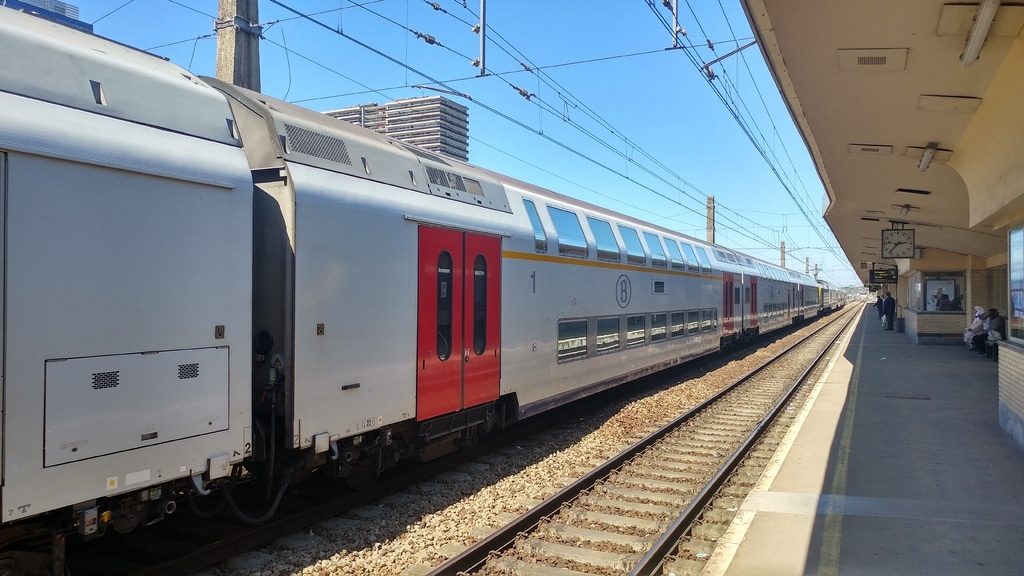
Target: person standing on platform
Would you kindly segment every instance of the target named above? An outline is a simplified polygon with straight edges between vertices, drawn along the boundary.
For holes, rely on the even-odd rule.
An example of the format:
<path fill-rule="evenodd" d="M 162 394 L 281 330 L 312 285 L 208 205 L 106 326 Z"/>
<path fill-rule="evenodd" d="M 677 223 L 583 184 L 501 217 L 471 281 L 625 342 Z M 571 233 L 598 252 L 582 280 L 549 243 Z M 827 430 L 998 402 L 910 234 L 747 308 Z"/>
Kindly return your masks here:
<path fill-rule="evenodd" d="M 881 294 L 877 295 L 877 300 L 874 306 L 876 307 L 878 315 L 879 321 L 884 317 L 883 308 L 884 303 Z"/>
<path fill-rule="evenodd" d="M 883 301 L 883 310 L 886 320 L 885 330 L 894 330 L 895 305 L 895 300 L 887 290 L 885 299 Z"/>

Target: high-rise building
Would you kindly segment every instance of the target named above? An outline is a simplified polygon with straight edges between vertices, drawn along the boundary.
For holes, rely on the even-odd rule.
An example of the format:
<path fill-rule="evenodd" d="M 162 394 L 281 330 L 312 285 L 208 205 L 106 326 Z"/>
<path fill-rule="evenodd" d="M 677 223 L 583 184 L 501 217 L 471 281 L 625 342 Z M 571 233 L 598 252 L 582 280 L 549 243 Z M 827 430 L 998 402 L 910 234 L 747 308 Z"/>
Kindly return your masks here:
<path fill-rule="evenodd" d="M 93 34 L 93 26 L 79 20 L 79 7 L 57 0 L 0 0 L 0 5 L 15 9 L 37 14 L 43 17 L 70 27 Z"/>
<path fill-rule="evenodd" d="M 430 96 L 417 98 L 402 99 L 381 105 L 369 104 L 325 112 L 330 116 L 371 129 L 407 143 L 416 145 L 424 149 L 464 161 L 468 160 L 468 108 L 441 96 Z"/>

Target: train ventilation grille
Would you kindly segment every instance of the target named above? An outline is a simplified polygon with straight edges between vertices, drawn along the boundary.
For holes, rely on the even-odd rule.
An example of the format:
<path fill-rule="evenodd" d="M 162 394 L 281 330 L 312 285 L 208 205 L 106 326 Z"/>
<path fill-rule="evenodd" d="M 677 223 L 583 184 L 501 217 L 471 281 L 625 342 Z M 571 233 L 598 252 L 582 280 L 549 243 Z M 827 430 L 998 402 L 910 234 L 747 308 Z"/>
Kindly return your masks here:
<path fill-rule="evenodd" d="M 97 390 L 101 389 L 117 387 L 119 384 L 119 371 L 114 371 L 110 372 L 106 372 L 94 373 L 92 376 L 92 387 Z"/>
<path fill-rule="evenodd" d="M 178 366 L 178 376 L 179 380 L 198 378 L 199 374 L 199 363 L 192 363 L 190 364 L 183 364 Z"/>
<path fill-rule="evenodd" d="M 345 142 L 341 139 L 289 124 L 285 124 L 286 136 L 288 140 L 288 148 L 292 151 L 351 166 L 352 164 Z"/>

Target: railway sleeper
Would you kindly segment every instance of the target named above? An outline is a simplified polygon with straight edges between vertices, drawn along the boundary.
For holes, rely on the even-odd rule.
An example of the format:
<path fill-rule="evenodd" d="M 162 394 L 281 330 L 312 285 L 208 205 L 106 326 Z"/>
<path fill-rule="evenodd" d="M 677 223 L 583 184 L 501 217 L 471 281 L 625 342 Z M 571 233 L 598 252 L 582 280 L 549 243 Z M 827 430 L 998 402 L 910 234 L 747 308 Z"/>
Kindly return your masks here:
<path fill-rule="evenodd" d="M 549 542 L 536 538 L 527 538 L 517 545 L 524 551 L 531 556 L 563 559 L 578 563 L 602 567 L 618 571 L 627 572 L 640 560 L 641 555 L 604 552 Z"/>

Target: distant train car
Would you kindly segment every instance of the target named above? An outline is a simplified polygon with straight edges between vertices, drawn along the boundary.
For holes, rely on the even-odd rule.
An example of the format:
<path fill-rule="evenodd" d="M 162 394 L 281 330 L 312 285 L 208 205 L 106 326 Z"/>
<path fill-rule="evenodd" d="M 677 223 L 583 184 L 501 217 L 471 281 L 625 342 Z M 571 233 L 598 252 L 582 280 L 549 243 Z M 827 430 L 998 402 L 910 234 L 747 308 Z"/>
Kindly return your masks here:
<path fill-rule="evenodd" d="M 362 484 L 404 458 L 433 459 L 512 422 L 814 316 L 833 301 L 811 278 L 740 253 L 403 143 L 276 99 L 187 72 L 156 57 L 0 7 L 0 49 L 11 57 L 0 74 L 0 192 L 3 200 L 4 406 L 1 559 L 20 560 L 25 532 L 53 535 L 50 573 L 58 573 L 64 536 L 98 537 L 108 530 L 128 531 L 173 512 L 179 500 L 218 488 L 229 498 L 231 481 L 246 473 L 281 492 L 316 469 Z"/>

